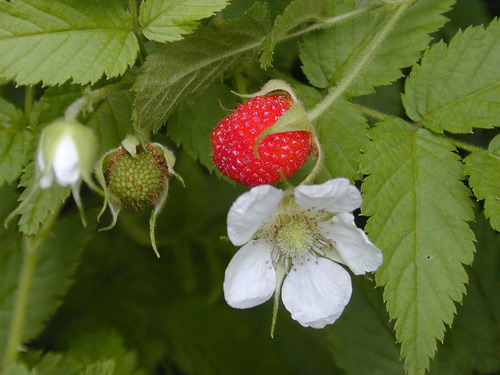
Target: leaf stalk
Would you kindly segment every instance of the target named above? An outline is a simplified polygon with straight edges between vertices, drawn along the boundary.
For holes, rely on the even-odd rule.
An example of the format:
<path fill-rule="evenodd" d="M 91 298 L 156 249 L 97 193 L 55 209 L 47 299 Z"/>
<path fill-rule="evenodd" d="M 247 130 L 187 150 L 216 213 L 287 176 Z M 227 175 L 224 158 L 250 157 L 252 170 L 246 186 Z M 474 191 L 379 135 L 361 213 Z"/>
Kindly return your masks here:
<path fill-rule="evenodd" d="M 75 101 L 66 109 L 65 114 L 65 120 L 70 121 L 75 121 L 81 111 L 86 110 L 91 110 L 94 103 L 105 99 L 112 93 L 124 90 L 131 89 L 133 82 L 124 81 L 126 82 L 120 82 L 113 84 L 94 90 L 86 89 L 85 95 L 79 98 Z"/>
<path fill-rule="evenodd" d="M 323 114 L 350 86 L 368 64 L 371 59 L 388 36 L 396 24 L 410 5 L 415 1 L 413 0 L 398 4 L 390 18 L 380 30 L 373 38 L 371 42 L 366 48 L 358 60 L 340 81 L 336 87 L 320 102 L 313 109 L 308 112 L 309 119 L 313 121 Z"/>
<path fill-rule="evenodd" d="M 320 20 L 316 23 L 297 31 L 286 35 L 281 38 L 280 41 L 297 37 L 307 33 L 321 29 L 332 27 L 342 22 L 344 22 L 361 15 L 375 10 L 384 7 L 384 4 L 377 4 L 375 5 L 370 5 L 361 7 L 350 12 L 329 18 Z"/>

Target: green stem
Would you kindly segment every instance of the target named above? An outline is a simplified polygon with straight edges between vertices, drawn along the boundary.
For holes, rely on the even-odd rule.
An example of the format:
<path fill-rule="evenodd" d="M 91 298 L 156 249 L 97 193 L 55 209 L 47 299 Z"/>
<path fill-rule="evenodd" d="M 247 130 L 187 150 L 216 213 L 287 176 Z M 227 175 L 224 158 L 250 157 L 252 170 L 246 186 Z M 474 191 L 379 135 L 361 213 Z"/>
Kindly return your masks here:
<path fill-rule="evenodd" d="M 323 161 L 324 157 L 323 152 L 319 143 L 315 135 L 314 137 L 314 146 L 316 150 L 317 158 L 315 165 L 313 169 L 308 175 L 300 184 L 300 185 L 304 184 L 308 184 L 312 182 L 317 176 L 323 167 Z"/>
<path fill-rule="evenodd" d="M 133 21 L 134 29 L 138 29 L 139 27 L 138 16 L 137 5 L 136 0 L 129 0 L 129 11 L 132 17 Z"/>
<path fill-rule="evenodd" d="M 133 29 L 139 43 L 139 52 L 138 57 L 141 64 L 145 61 L 147 54 L 144 44 L 145 39 L 142 30 L 141 26 L 138 19 L 138 12 L 136 0 L 129 0 L 129 11 L 132 17 L 133 21 Z"/>
<path fill-rule="evenodd" d="M 380 121 L 384 121 L 390 118 L 394 117 L 395 116 L 388 115 L 373 109 L 364 106 L 356 103 L 352 103 L 356 108 L 364 114 Z"/>
<path fill-rule="evenodd" d="M 389 19 L 378 33 L 374 37 L 372 41 L 364 51 L 359 59 L 331 92 L 319 103 L 313 109 L 309 111 L 308 116 L 311 121 L 315 120 L 331 106 L 349 87 L 359 75 L 369 62 L 378 49 L 390 33 L 395 25 L 402 16 L 408 7 L 412 4 L 414 0 L 410 0 L 400 4 Z"/>
<path fill-rule="evenodd" d="M 74 121 L 82 110 L 86 108 L 91 108 L 92 104 L 99 101 L 106 99 L 109 95 L 115 92 L 126 90 L 132 87 L 133 82 L 129 81 L 123 81 L 100 88 L 92 91 L 88 90 L 83 97 L 81 97 L 74 102 L 66 109 L 65 114 L 65 119 L 69 121 Z"/>
<path fill-rule="evenodd" d="M 2 367 L 5 368 L 10 364 L 17 360 L 19 349 L 22 343 L 22 337 L 28 303 L 34 275 L 36 268 L 39 253 L 46 240 L 62 206 L 62 203 L 49 217 L 45 222 L 39 234 L 35 237 L 23 237 L 23 258 L 20 272 L 18 285 L 9 333 L 3 360 Z"/>
<path fill-rule="evenodd" d="M 317 23 L 311 25 L 295 32 L 294 33 L 290 33 L 282 37 L 279 41 L 297 37 L 310 32 L 325 28 L 332 27 L 342 22 L 344 22 L 363 14 L 375 10 L 384 6 L 383 4 L 378 4 L 376 5 L 364 6 L 350 12 L 337 16 L 321 20 Z"/>
<path fill-rule="evenodd" d="M 480 151 L 484 151 L 485 150 L 479 147 L 475 146 L 474 146 L 464 142 L 448 137 L 446 137 L 449 142 L 456 147 L 471 153 L 474 152 Z"/>

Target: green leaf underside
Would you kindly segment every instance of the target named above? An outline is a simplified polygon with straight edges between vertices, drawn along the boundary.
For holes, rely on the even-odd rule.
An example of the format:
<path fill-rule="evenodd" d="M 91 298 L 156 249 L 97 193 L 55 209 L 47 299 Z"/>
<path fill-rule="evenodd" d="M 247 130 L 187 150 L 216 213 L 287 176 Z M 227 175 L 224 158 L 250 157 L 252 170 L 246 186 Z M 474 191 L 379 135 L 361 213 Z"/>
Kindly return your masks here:
<path fill-rule="evenodd" d="M 43 328 L 47 320 L 61 303 L 61 297 L 66 291 L 69 286 L 83 246 L 89 235 L 91 229 L 83 230 L 79 215 L 73 215 L 70 219 L 66 218 L 59 221 L 56 225 L 58 229 L 54 234 L 49 235 L 46 243 L 40 252 L 27 308 L 27 315 L 23 331 L 23 344 L 37 336 Z M 6 343 L 14 305 L 14 301 L 23 254 L 20 237 L 16 237 L 11 233 L 3 231 L 0 234 L 0 244 L 1 248 L 0 255 L 0 349 L 3 353 Z"/>
<path fill-rule="evenodd" d="M 447 19 L 441 14 L 449 10 L 455 0 L 420 0 L 411 6 L 407 11 L 375 55 L 370 63 L 361 73 L 348 90 L 348 94 L 357 96 L 372 93 L 375 86 L 387 85 L 402 76 L 400 69 L 404 67 L 410 66 L 420 58 L 420 51 L 424 50 L 432 38 L 428 35 L 440 28 Z M 303 65 L 302 68 L 309 81 L 318 88 L 327 88 L 335 85 L 343 78 L 347 71 L 359 58 L 379 29 L 384 26 L 387 17 L 390 13 L 390 7 L 383 7 L 353 18 L 337 25 L 333 28 L 320 31 L 306 37 L 300 47 L 300 58 Z M 339 2 L 331 3 L 327 12 L 327 16 L 332 17 L 347 13 L 356 9 L 356 0 L 344 0 Z"/>
<path fill-rule="evenodd" d="M 351 103 L 343 99 L 338 99 L 332 106 L 315 121 L 314 126 L 322 149 L 324 154 L 324 167 L 319 177 L 320 180 L 326 180 L 337 177 L 346 177 L 352 180 L 357 180 L 361 178 L 359 171 L 359 159 L 363 145 L 369 140 L 367 136 L 368 130 L 368 125 L 365 119 Z M 303 100 L 306 108 L 310 108 L 319 102 L 322 98 L 321 94 L 313 88 L 304 86 L 298 86 L 296 91 L 301 100 Z"/>
<path fill-rule="evenodd" d="M 427 128 L 437 132 L 470 133 L 473 127 L 484 128 L 489 128 L 500 125 L 500 71 L 498 67 L 500 63 L 500 20 L 493 20 L 486 30 L 481 26 L 469 28 L 463 32 L 459 31 L 451 41 L 448 47 L 442 42 L 438 43 L 425 53 L 420 66 L 416 65 L 406 82 L 403 103 L 410 118 L 421 123 Z"/>
<path fill-rule="evenodd" d="M 484 210 L 485 216 L 490 219 L 490 223 L 493 229 L 500 231 L 500 156 L 486 151 L 478 151 L 472 153 L 464 159 L 465 165 L 465 173 L 470 176 L 469 183 L 473 190 L 475 196 L 481 200 L 485 200 Z"/>
<path fill-rule="evenodd" d="M 188 34 L 194 31 L 198 25 L 196 21 L 213 15 L 224 8 L 229 2 L 229 0 L 212 0 L 208 2 L 204 0 L 183 0 L 179 1 L 165 0 L 145 0 L 141 5 L 139 17 L 139 21 L 143 28 L 143 33 L 148 39 L 160 42 L 170 42 L 182 39 L 183 35 Z"/>
<path fill-rule="evenodd" d="M 160 46 L 159 52 L 149 56 L 143 67 L 143 73 L 137 79 L 133 88 L 137 93 L 133 112 L 134 126 L 139 133 L 143 133 L 148 130 L 155 132 L 160 129 L 176 105 L 187 97 L 204 90 L 211 82 L 222 74 L 228 69 L 240 65 L 255 52 L 270 28 L 270 24 L 267 6 L 257 2 L 253 7 L 248 10 L 242 18 L 229 22 L 218 29 L 200 28 L 195 34 L 191 35 L 180 41 Z"/>
<path fill-rule="evenodd" d="M 59 203 L 68 198 L 70 191 L 70 187 L 63 187 L 54 182 L 49 189 L 39 190 L 38 185 L 38 179 L 36 175 L 36 170 L 35 163 L 31 162 L 25 169 L 21 179 L 20 186 L 27 188 L 20 195 L 19 201 L 23 202 L 29 196 L 31 201 L 20 211 L 20 217 L 18 223 L 19 230 L 26 235 L 36 235 L 40 229 L 41 225 Z M 33 189 L 38 189 L 33 196 L 30 196 Z"/>
<path fill-rule="evenodd" d="M 226 108 L 234 108 L 237 104 L 237 97 L 231 93 L 229 88 L 216 82 L 209 87 L 203 94 L 194 98 L 190 98 L 183 102 L 172 115 L 169 121 L 167 129 L 169 135 L 176 144 L 181 145 L 186 152 L 194 159 L 198 159 L 203 166 L 212 171 L 214 165 L 212 159 L 212 150 L 210 140 L 210 133 L 215 128 L 216 124 L 230 113 L 221 108 L 221 105 Z"/>
<path fill-rule="evenodd" d="M 291 2 L 282 15 L 276 17 L 272 31 L 265 39 L 260 47 L 261 53 L 260 62 L 263 69 L 269 68 L 272 64 L 274 49 L 276 45 L 287 32 L 304 23 L 315 20 L 321 19 L 324 13 L 325 5 L 325 0 L 296 0 Z"/>
<path fill-rule="evenodd" d="M 469 191 L 461 181 L 464 175 L 459 158 L 448 141 L 423 129 L 413 128 L 402 120 L 394 119 L 375 127 L 371 133 L 372 141 L 367 146 L 361 160 L 361 171 L 368 175 L 362 186 L 364 202 L 362 209 L 363 214 L 369 216 L 366 229 L 370 237 L 384 253 L 384 262 L 376 274 L 377 284 L 385 286 L 384 295 L 391 318 L 395 320 L 396 337 L 401 344 L 401 354 L 405 361 L 405 369 L 411 374 L 423 374 L 436 350 L 436 339 L 443 340 L 446 325 L 451 325 L 456 309 L 454 303 L 462 300 L 467 277 L 462 264 L 472 264 L 474 249 L 474 236 L 466 222 L 473 219 Z"/>
<path fill-rule="evenodd" d="M 41 81 L 46 85 L 58 85 L 72 78 L 74 83 L 82 84 L 95 82 L 105 74 L 108 78 L 117 76 L 125 72 L 126 68 L 134 63 L 138 49 L 138 42 L 132 30 L 132 18 L 125 11 L 118 0 L 99 1 L 61 0 L 15 0 L 8 2 L 1 0 L 0 6 L 0 77 L 15 80 L 18 84 L 31 85 Z"/>

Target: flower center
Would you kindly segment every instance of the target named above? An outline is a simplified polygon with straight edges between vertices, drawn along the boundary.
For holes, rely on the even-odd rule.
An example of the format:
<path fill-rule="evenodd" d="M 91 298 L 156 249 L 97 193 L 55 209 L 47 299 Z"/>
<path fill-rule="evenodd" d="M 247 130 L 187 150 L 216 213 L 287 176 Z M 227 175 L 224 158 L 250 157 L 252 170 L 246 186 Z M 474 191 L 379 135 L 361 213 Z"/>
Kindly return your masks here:
<path fill-rule="evenodd" d="M 298 258 L 303 256 L 315 249 L 315 245 L 317 242 L 317 221 L 313 216 L 309 216 L 302 213 L 285 213 L 277 216 L 272 226 L 274 230 L 273 232 L 276 246 L 275 251 L 277 251 L 276 257 L 283 259 Z"/>

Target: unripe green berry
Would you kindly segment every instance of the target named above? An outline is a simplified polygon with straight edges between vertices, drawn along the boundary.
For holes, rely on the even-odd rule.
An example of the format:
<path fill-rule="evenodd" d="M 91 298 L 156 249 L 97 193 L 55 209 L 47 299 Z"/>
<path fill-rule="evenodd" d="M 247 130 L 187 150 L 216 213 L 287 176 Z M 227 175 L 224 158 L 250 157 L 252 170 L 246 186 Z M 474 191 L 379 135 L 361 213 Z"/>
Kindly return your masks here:
<path fill-rule="evenodd" d="M 170 176 L 164 156 L 160 154 L 157 150 L 150 145 L 146 145 L 146 150 L 140 148 L 135 156 L 133 156 L 121 146 L 110 161 L 106 170 L 106 176 L 108 187 L 112 194 L 126 207 L 132 207 L 137 209 L 156 204 L 165 184 L 165 178 Z"/>

